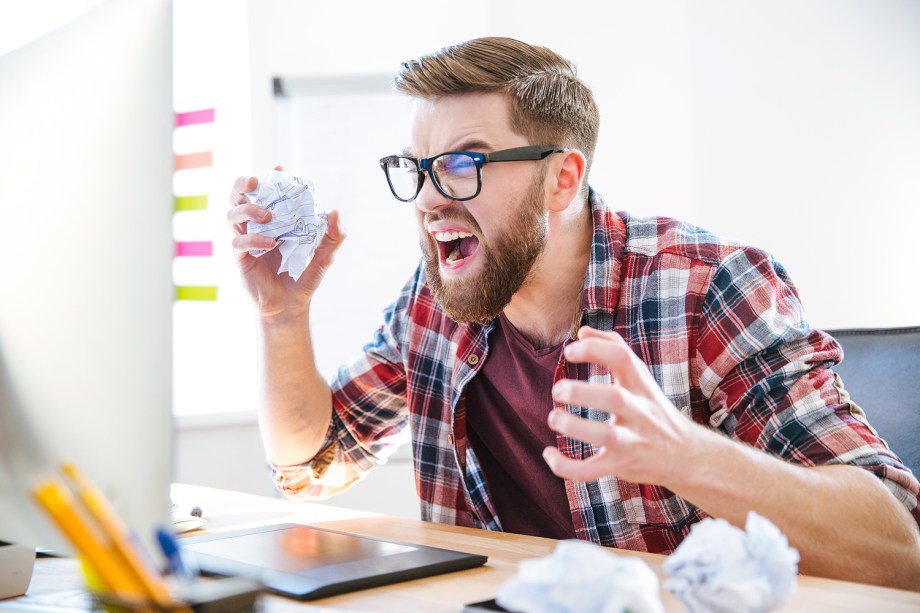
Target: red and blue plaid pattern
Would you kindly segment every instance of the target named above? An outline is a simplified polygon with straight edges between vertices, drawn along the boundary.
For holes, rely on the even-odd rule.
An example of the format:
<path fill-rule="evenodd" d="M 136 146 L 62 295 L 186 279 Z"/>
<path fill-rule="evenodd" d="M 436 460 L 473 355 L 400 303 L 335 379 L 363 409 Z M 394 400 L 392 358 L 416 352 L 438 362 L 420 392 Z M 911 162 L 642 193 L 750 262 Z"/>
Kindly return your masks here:
<path fill-rule="evenodd" d="M 919 483 L 868 426 L 861 411 L 842 396 L 832 367 L 842 356 L 837 342 L 807 324 L 796 290 L 783 267 L 767 253 L 669 218 L 637 218 L 609 211 L 598 194 L 591 191 L 594 237 L 584 292 L 582 324 L 620 333 L 646 365 L 678 411 L 739 441 L 798 465 L 837 464 L 859 465 L 876 474 L 920 523 Z M 494 324 L 456 324 L 439 308 L 426 284 L 421 265 L 396 302 L 386 310 L 383 324 L 358 360 L 340 369 L 333 381 L 333 417 L 322 452 L 305 465 L 272 468 L 276 485 L 294 499 L 324 498 L 349 488 L 406 441 L 411 444 L 422 520 L 500 530 L 501 522 L 490 502 L 481 470 L 466 440 L 464 387 L 475 375 L 488 353 L 487 337 Z M 579 538 L 608 546 L 664 553 L 672 552 L 704 512 L 663 487 L 627 482 L 611 476 L 590 482 L 565 481 L 573 522 Z M 602 383 L 610 381 L 609 372 L 598 366 L 570 364 L 562 357 L 554 379 L 572 378 Z M 587 458 L 596 451 L 588 444 L 559 436 L 558 447 L 570 457 Z M 565 409 L 594 421 L 608 420 L 606 412 L 570 405 Z"/>

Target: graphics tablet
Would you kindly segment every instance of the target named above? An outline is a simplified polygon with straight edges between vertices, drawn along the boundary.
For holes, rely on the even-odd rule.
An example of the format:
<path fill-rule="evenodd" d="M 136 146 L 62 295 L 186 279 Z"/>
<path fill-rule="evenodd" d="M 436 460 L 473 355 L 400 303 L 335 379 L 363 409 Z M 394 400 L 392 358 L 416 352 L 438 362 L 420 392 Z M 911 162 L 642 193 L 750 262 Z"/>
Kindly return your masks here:
<path fill-rule="evenodd" d="M 309 600 L 382 585 L 480 566 L 488 560 L 486 556 L 349 534 L 328 529 L 296 524 L 281 524 L 265 527 L 181 538 L 180 543 L 183 550 L 192 553 L 204 575 L 245 576 L 260 580 L 268 589 L 276 593 L 301 600 Z"/>

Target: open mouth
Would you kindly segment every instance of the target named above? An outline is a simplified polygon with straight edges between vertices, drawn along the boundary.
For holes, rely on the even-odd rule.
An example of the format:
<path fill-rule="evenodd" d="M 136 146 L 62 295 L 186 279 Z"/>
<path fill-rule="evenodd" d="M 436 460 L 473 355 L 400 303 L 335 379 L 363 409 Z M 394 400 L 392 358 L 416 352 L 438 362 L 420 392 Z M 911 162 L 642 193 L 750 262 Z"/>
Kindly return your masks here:
<path fill-rule="evenodd" d="M 471 233 L 463 231 L 432 232 L 438 246 L 439 258 L 442 267 L 452 269 L 460 267 L 478 251 L 480 244 L 479 239 Z"/>

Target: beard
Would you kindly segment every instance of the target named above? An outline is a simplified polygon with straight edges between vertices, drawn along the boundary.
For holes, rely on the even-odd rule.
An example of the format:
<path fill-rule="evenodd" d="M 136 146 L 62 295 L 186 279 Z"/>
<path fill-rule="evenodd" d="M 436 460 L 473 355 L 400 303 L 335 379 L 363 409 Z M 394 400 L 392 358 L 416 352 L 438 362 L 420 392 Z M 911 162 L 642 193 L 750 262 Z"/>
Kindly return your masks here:
<path fill-rule="evenodd" d="M 426 214 L 426 220 L 441 219 L 463 220 L 476 230 L 480 240 L 479 252 L 485 259 L 481 274 L 460 279 L 443 279 L 440 274 L 438 248 L 433 238 L 427 233 L 422 234 L 421 244 L 428 284 L 435 298 L 450 318 L 459 323 L 474 322 L 488 322 L 499 315 L 532 274 L 534 266 L 546 245 L 547 225 L 544 213 L 543 186 L 545 171 L 538 173 L 527 192 L 516 203 L 517 215 L 500 230 L 494 242 L 486 242 L 478 225 L 472 217 L 460 207 L 443 215 Z"/>

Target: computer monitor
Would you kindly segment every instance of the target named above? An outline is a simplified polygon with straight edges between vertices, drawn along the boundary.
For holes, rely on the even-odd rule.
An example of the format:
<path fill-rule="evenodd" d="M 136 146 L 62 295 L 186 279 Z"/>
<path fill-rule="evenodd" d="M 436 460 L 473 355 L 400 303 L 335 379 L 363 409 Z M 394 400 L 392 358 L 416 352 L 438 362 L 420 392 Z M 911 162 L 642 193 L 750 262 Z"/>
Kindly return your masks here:
<path fill-rule="evenodd" d="M 152 547 L 154 524 L 169 522 L 169 485 L 172 477 L 171 406 L 172 227 L 172 8 L 169 0 L 109 0 L 56 31 L 0 57 L 0 246 L 0 541 L 72 550 L 28 494 L 28 487 L 63 460 L 72 461 L 96 483 L 143 542 Z"/>

